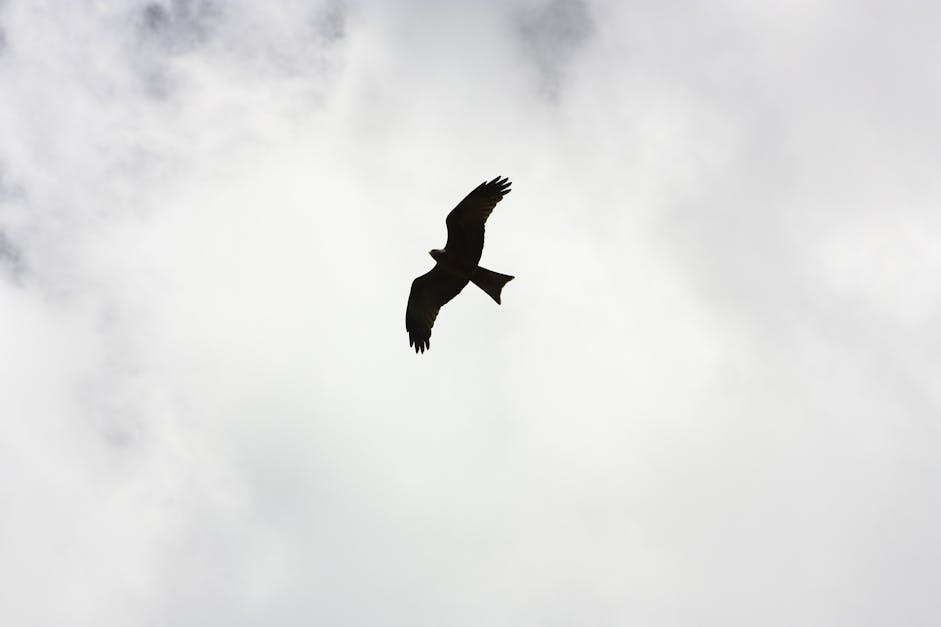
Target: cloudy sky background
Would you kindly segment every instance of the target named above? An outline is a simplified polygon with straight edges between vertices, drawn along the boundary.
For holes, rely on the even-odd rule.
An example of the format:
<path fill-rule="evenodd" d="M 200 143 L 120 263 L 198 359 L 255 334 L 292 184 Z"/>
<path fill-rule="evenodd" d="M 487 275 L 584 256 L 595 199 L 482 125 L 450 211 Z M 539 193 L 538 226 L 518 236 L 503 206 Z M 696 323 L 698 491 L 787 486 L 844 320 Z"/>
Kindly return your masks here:
<path fill-rule="evenodd" d="M 5 625 L 566 626 L 937 625 L 941 619 L 941 434 L 941 163 L 941 11 L 922 3 L 821 0 L 788 3 L 519 0 L 513 2 L 168 0 L 163 2 L 1 0 L 0 19 L 0 614 Z M 403 311 L 410 281 L 433 264 L 426 251 L 445 243 L 444 214 L 475 184 L 500 174 L 515 186 L 491 218 L 482 265 L 515 275 L 499 308 L 474 288 L 441 310 L 429 352 L 417 357 L 408 347 Z"/>

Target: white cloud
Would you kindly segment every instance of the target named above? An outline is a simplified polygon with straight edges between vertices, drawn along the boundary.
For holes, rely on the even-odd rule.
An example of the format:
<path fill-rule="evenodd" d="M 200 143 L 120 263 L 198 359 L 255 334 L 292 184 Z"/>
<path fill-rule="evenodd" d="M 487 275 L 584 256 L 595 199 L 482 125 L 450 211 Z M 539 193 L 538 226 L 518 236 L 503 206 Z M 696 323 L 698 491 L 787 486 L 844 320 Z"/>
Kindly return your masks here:
<path fill-rule="evenodd" d="M 931 584 L 939 574 L 938 358 L 936 219 L 937 81 L 924 67 L 937 48 L 929 9 L 834 2 L 790 5 L 572 2 L 479 3 L 185 2 L 63 5 L 10 0 L 0 5 L 0 305 L 0 497 L 0 612 L 11 624 L 404 625 L 616 625 L 933 624 L 941 613 Z M 441 310 L 431 351 L 418 357 L 408 347 L 403 311 L 409 282 L 432 264 L 425 251 L 444 243 L 444 215 L 473 185 L 498 173 L 512 177 L 514 190 L 491 217 L 483 265 L 516 275 L 500 307 L 471 290 Z"/>

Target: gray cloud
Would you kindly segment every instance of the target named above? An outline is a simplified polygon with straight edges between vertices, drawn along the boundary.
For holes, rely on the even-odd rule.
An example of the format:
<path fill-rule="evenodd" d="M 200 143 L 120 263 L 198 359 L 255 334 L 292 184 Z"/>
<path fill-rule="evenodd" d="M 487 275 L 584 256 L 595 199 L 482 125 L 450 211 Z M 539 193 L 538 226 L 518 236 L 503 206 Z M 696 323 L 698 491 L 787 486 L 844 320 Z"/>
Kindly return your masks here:
<path fill-rule="evenodd" d="M 547 98 L 554 101 L 560 97 L 565 73 L 574 54 L 583 47 L 593 31 L 593 22 L 587 4 L 581 0 L 551 0 L 536 6 L 527 7 L 520 13 L 518 29 L 527 53 L 537 68 L 540 88 Z"/>
<path fill-rule="evenodd" d="M 0 263 L 15 282 L 24 270 L 22 256 L 16 247 L 2 231 L 0 231 Z"/>
<path fill-rule="evenodd" d="M 20 283 L 26 270 L 26 263 L 20 248 L 10 235 L 0 228 L 0 265 L 3 269 L 6 277 L 15 284 Z M 0 166 L 0 210 L 5 214 L 14 215 L 16 208 L 22 204 L 22 195 L 15 185 L 6 180 L 4 169 Z"/>
<path fill-rule="evenodd" d="M 167 4 L 151 2 L 141 8 L 141 24 L 147 34 L 156 38 L 163 46 L 172 51 L 186 51 L 205 43 L 210 38 L 212 27 L 223 18 L 223 4 L 212 0 L 175 0 Z"/>
<path fill-rule="evenodd" d="M 345 5 L 337 0 L 313 3 L 301 2 L 289 3 L 275 9 L 260 9 L 252 4 L 235 1 L 221 2 L 214 0 L 175 0 L 169 3 L 152 2 L 139 6 L 135 18 L 139 37 L 127 41 L 128 51 L 137 62 L 150 94 L 161 99 L 171 97 L 176 90 L 192 86 L 191 73 L 204 64 L 227 73 L 249 88 L 278 77 L 284 80 L 295 80 L 310 87 L 309 82 L 331 72 L 336 56 L 333 51 L 342 39 L 347 12 Z"/>

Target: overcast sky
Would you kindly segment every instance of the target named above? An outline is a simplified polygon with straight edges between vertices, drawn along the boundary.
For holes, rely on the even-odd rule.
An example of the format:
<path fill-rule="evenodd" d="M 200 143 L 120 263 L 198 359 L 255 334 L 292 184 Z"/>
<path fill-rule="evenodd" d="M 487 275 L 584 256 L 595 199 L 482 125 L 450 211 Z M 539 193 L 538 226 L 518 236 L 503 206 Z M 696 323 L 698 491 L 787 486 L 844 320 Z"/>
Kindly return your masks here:
<path fill-rule="evenodd" d="M 918 2 L 843 1 L 367 0 L 227 0 L 99 1 L 0 0 L 0 623 L 15 627 L 80 626 L 569 627 L 931 626 L 941 624 L 941 68 L 940 10 Z M 445 244 L 444 216 L 474 185 L 500 174 L 514 187 L 490 218 L 482 265 L 514 276 L 499 307 L 473 285 L 440 312 L 429 353 L 409 349 L 403 318 L 410 281 L 433 265 L 427 251 Z"/>

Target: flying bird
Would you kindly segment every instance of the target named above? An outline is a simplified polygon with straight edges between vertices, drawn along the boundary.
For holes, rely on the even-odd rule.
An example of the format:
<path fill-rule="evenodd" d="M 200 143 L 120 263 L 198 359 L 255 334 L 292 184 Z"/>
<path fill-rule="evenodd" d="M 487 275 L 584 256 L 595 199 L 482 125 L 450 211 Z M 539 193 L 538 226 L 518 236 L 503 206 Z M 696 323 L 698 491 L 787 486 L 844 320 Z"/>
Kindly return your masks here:
<path fill-rule="evenodd" d="M 503 286 L 515 277 L 484 269 L 478 265 L 483 249 L 485 224 L 497 203 L 509 192 L 511 184 L 507 178 L 497 177 L 490 181 L 482 183 L 468 194 L 446 217 L 447 241 L 444 249 L 433 249 L 429 254 L 437 262 L 429 272 L 416 278 L 412 283 L 406 311 L 406 327 L 409 337 L 410 346 L 414 346 L 416 353 L 423 352 L 430 347 L 431 330 L 441 307 L 455 297 L 471 281 L 500 305 Z"/>

